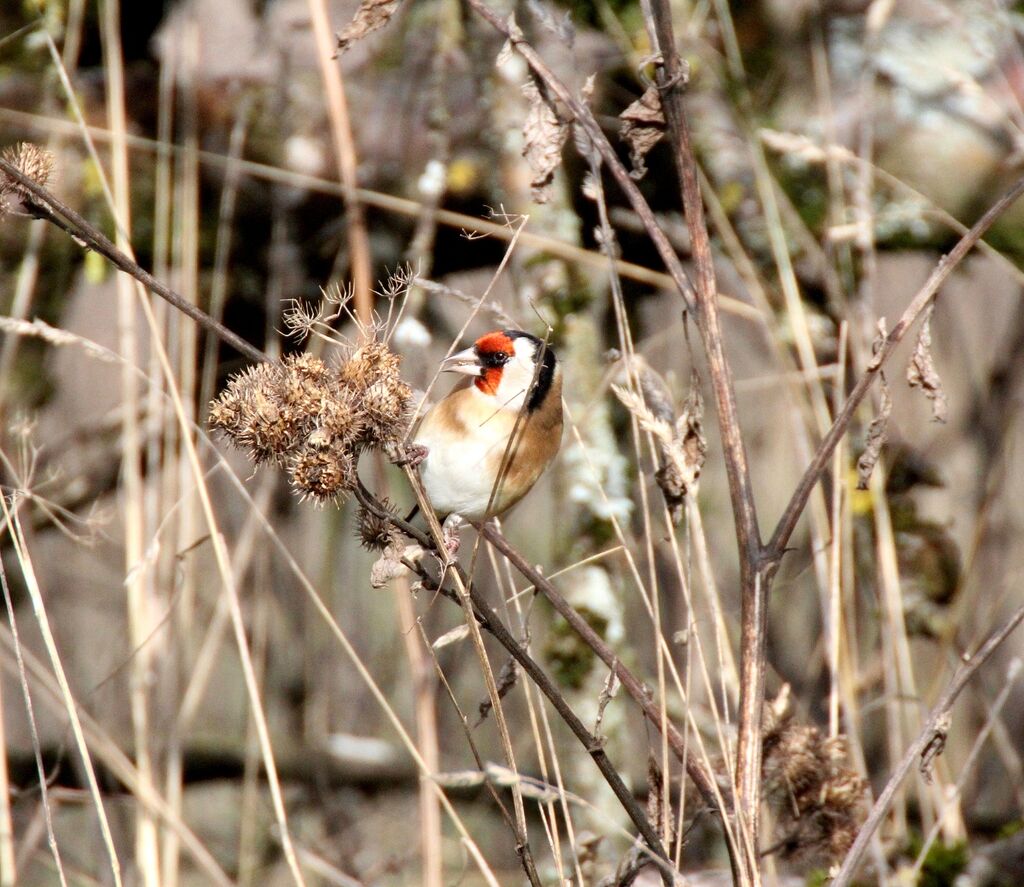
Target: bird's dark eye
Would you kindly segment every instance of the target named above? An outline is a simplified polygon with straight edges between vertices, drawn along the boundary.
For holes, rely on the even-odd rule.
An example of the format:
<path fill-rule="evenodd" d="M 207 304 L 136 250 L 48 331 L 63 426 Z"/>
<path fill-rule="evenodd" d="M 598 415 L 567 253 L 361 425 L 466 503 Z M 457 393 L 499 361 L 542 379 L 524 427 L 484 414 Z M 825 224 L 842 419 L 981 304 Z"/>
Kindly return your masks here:
<path fill-rule="evenodd" d="M 509 354 L 502 351 L 492 351 L 481 354 L 481 361 L 485 367 L 492 368 L 499 368 L 504 366 L 510 358 Z"/>

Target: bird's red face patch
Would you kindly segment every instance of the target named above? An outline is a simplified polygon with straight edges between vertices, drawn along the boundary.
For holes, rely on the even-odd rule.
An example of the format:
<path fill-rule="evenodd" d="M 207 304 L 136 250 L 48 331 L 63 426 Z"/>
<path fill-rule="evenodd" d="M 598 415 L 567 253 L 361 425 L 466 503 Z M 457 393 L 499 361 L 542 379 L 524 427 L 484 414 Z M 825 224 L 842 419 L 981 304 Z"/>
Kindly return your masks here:
<path fill-rule="evenodd" d="M 513 340 L 505 333 L 501 331 L 496 331 L 487 334 L 478 339 L 475 346 L 479 353 L 483 356 L 490 354 L 503 353 L 507 356 L 511 356 L 514 352 L 514 347 Z"/>
<path fill-rule="evenodd" d="M 479 356 L 483 367 L 481 375 L 475 380 L 476 387 L 483 392 L 493 396 L 497 394 L 498 387 L 501 381 L 504 364 L 514 356 L 514 344 L 512 339 L 502 331 L 497 331 L 487 334 L 476 341 L 475 348 Z"/>

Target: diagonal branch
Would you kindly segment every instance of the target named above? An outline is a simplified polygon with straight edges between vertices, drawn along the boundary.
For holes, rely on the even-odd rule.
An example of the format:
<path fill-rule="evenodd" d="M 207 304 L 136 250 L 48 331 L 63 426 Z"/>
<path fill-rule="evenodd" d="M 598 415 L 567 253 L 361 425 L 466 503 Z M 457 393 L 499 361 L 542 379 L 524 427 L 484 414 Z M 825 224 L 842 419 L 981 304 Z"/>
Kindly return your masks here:
<path fill-rule="evenodd" d="M 557 686 L 499 618 L 478 588 L 463 574 L 462 578 L 472 603 L 473 613 L 479 625 L 496 639 L 521 666 L 587 751 L 646 843 L 663 873 L 670 875 L 667 883 L 672 884 L 671 875 L 674 870 L 655 828 L 612 764 L 603 748 L 600 738 L 591 733 L 572 709 Z M 458 604 L 457 596 L 451 598 Z"/>
<path fill-rule="evenodd" d="M 19 186 L 19 191 L 30 214 L 53 224 L 69 235 L 82 246 L 103 256 L 119 269 L 137 280 L 146 288 L 162 298 L 247 358 L 256 362 L 264 362 L 270 359 L 265 353 L 242 338 L 153 276 L 117 247 L 100 231 L 74 210 L 55 197 L 51 192 L 23 173 L 7 160 L 0 158 L 0 172 Z"/>
<path fill-rule="evenodd" d="M 652 697 L 650 689 L 623 664 L 616 653 L 590 625 L 578 611 L 570 605 L 547 578 L 542 574 L 491 524 L 484 524 L 481 529 L 482 534 L 506 559 L 516 570 L 536 587 L 610 670 L 615 673 L 624 688 L 639 705 L 648 721 L 660 732 L 663 722 L 661 709 Z M 665 722 L 668 743 L 710 808 L 720 810 L 724 806 L 729 809 L 731 799 L 722 797 L 713 776 L 704 765 L 687 750 L 683 736 L 671 722 Z"/>
<path fill-rule="evenodd" d="M 896 792 L 918 757 L 927 753 L 930 748 L 941 750 L 949 726 L 943 727 L 955 701 L 973 675 L 991 656 L 1024 619 L 1024 605 L 1017 609 L 1003 626 L 993 632 L 974 654 L 964 654 L 963 660 L 942 696 L 934 707 L 923 730 L 907 750 L 879 796 L 846 856 L 839 871 L 831 882 L 831 887 L 849 887 L 860 860 L 872 836 L 888 811 Z"/>
<path fill-rule="evenodd" d="M 873 361 L 847 397 L 831 428 L 822 441 L 787 505 L 766 548 L 766 558 L 772 569 L 776 568 L 814 487 L 825 471 L 835 447 L 847 430 L 858 407 L 866 396 L 875 378 L 913 324 L 934 300 L 940 287 L 991 226 L 1024 192 L 1024 178 L 1021 178 L 994 204 L 938 263 L 928 279 L 915 296 L 882 344 Z"/>

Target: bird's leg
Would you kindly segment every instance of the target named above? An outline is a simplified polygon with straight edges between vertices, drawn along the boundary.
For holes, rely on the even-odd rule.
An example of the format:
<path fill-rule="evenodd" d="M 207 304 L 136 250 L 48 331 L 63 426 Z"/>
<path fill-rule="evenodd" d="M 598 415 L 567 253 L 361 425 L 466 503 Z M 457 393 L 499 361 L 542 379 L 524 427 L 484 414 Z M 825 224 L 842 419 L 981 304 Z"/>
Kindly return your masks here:
<path fill-rule="evenodd" d="M 451 560 L 455 560 L 460 547 L 460 542 L 459 531 L 466 521 L 459 515 L 454 513 L 447 516 L 442 525 L 442 540 L 446 552 Z"/>

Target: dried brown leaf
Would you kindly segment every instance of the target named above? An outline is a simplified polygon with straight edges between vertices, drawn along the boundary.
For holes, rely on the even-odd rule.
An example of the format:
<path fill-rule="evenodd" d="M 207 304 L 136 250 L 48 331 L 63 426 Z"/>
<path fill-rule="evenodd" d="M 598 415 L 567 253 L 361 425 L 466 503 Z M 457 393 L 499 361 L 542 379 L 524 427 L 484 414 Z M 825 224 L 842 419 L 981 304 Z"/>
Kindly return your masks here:
<path fill-rule="evenodd" d="M 707 443 L 703 431 L 702 421 L 704 412 L 704 404 L 700 389 L 700 379 L 695 370 L 692 375 L 690 389 L 675 426 L 676 439 L 682 451 L 682 461 L 687 473 L 691 477 L 690 485 L 698 479 L 706 457 Z"/>
<path fill-rule="evenodd" d="M 559 117 L 550 102 L 542 96 L 535 83 L 531 80 L 524 85 L 523 92 L 529 103 L 529 111 L 523 128 L 524 140 L 523 155 L 532 171 L 531 188 L 534 202 L 545 203 L 550 199 L 551 185 L 556 171 L 562 160 L 562 150 L 570 130 Z"/>
<path fill-rule="evenodd" d="M 860 490 L 866 490 L 872 473 L 886 439 L 887 425 L 892 409 L 892 400 L 884 373 L 880 373 L 880 400 L 879 411 L 869 426 L 865 448 L 857 463 L 858 483 L 856 487 Z"/>
<path fill-rule="evenodd" d="M 675 822 L 672 808 L 671 799 L 665 796 L 664 788 L 663 771 L 658 761 L 653 755 L 649 755 L 647 773 L 648 796 L 647 801 L 647 816 L 649 820 L 660 834 L 672 836 L 675 832 Z"/>
<path fill-rule="evenodd" d="M 663 136 L 667 128 L 657 88 L 651 85 L 642 96 L 627 107 L 619 116 L 621 121 L 620 136 L 630 147 L 630 158 L 633 169 L 630 175 L 635 179 L 641 179 L 646 173 L 645 157 Z"/>
<path fill-rule="evenodd" d="M 401 562 L 404 551 L 403 547 L 397 543 L 388 546 L 378 560 L 371 566 L 370 577 L 370 585 L 375 589 L 381 588 L 388 584 L 391 580 L 402 574 L 406 568 Z"/>
<path fill-rule="evenodd" d="M 383 27 L 387 24 L 399 6 L 400 0 L 362 0 L 353 20 L 337 35 L 337 42 L 338 50 L 342 52 L 346 50 L 350 44 Z"/>
<path fill-rule="evenodd" d="M 934 366 L 931 349 L 931 322 L 934 304 L 927 309 L 907 370 L 906 379 L 911 388 L 920 388 L 932 403 L 932 421 L 946 423 L 948 412 L 947 399 L 939 376 Z"/>
<path fill-rule="evenodd" d="M 499 673 L 496 681 L 498 700 L 503 699 L 507 694 L 517 683 L 519 671 L 516 660 L 509 658 Z M 488 698 L 480 703 L 478 707 L 479 719 L 476 726 L 486 720 L 493 707 L 492 700 Z"/>
<path fill-rule="evenodd" d="M 921 754 L 919 769 L 922 776 L 927 783 L 932 783 L 932 771 L 935 759 L 944 752 L 948 734 L 952 721 L 950 712 L 946 712 L 938 721 L 933 732 Z"/>
<path fill-rule="evenodd" d="M 606 709 L 608 705 L 617 693 L 620 686 L 620 682 L 617 674 L 614 669 L 610 669 L 607 677 L 603 685 L 598 701 L 598 709 L 593 732 L 596 737 L 600 740 L 602 739 L 600 730 L 604 717 Z"/>

